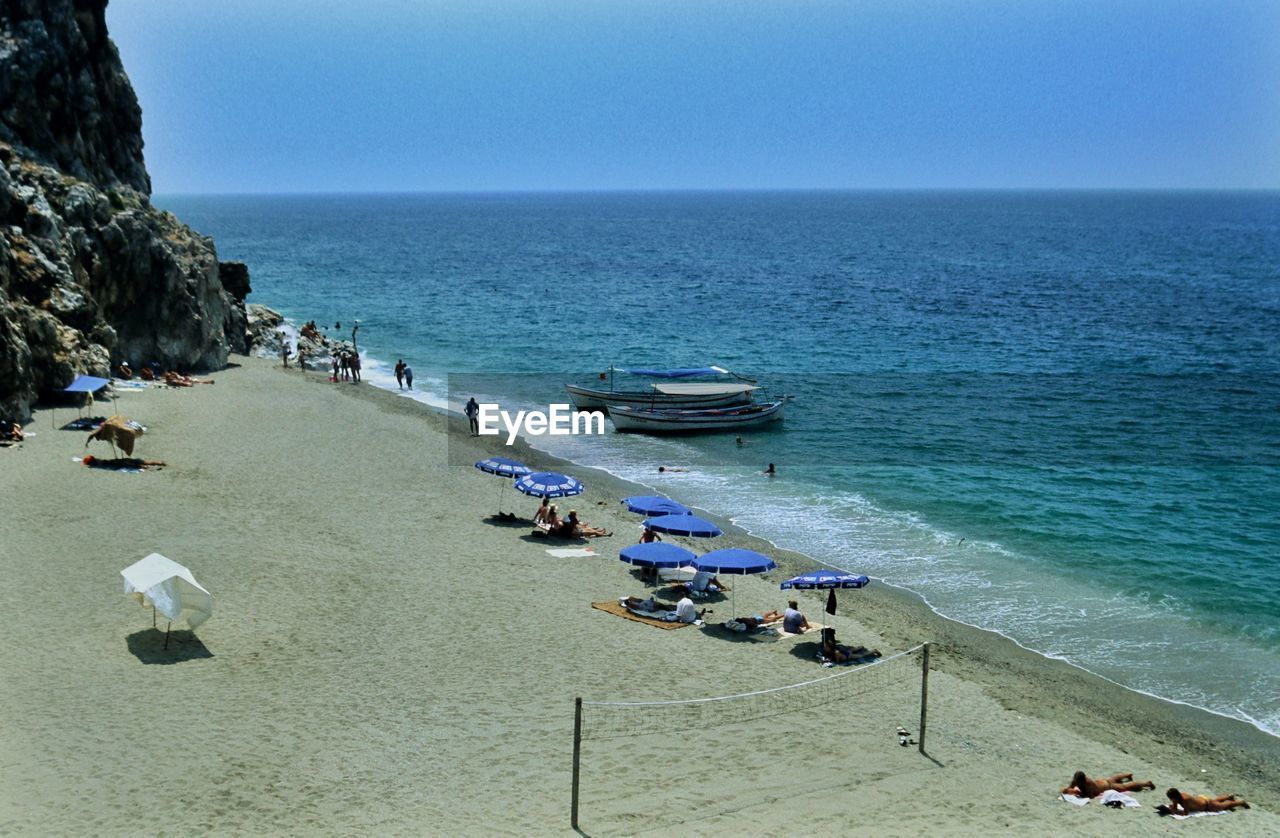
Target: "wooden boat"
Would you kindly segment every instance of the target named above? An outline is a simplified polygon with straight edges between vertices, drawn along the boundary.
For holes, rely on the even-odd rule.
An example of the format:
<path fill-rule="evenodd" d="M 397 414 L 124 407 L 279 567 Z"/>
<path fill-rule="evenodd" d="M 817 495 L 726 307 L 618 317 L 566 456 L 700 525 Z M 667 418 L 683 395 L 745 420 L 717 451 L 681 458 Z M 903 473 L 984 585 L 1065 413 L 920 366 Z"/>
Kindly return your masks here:
<path fill-rule="evenodd" d="M 657 433 L 683 433 L 705 431 L 723 431 L 749 429 L 782 420 L 785 400 L 711 409 L 668 409 L 651 410 L 625 406 L 617 406 L 610 410 L 610 418 L 618 431 Z"/>
<path fill-rule="evenodd" d="M 748 404 L 757 387 L 754 381 L 743 379 L 720 367 L 706 367 L 668 370 L 648 369 L 609 369 L 609 389 L 564 385 L 577 410 L 609 410 L 615 406 L 627 406 L 650 410 L 714 408 Z M 615 371 L 635 375 L 667 379 L 692 377 L 727 376 L 738 380 L 681 382 L 667 381 L 650 385 L 648 389 L 617 390 L 613 388 L 613 375 Z"/>

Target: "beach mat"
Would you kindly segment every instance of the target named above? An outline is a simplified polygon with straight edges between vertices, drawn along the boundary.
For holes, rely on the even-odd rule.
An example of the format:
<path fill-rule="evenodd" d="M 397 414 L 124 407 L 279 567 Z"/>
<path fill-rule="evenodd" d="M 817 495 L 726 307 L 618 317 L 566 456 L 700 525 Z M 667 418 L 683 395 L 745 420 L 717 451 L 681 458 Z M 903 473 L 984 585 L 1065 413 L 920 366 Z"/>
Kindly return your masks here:
<path fill-rule="evenodd" d="M 669 630 L 685 627 L 694 624 L 675 621 L 670 622 L 641 617 L 629 611 L 614 599 L 613 601 L 595 602 L 591 604 L 593 608 L 630 620 Z"/>
<path fill-rule="evenodd" d="M 555 548 L 551 549 L 547 549 L 546 553 L 554 557 L 559 558 L 593 557 L 600 555 L 590 548 Z"/>

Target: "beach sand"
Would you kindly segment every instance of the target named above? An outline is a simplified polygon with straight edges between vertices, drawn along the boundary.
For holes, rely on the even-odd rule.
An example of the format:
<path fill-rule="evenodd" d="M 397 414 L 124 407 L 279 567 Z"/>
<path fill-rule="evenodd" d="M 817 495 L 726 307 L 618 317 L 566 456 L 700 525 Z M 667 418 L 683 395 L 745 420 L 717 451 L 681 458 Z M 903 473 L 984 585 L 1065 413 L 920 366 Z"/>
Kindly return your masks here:
<path fill-rule="evenodd" d="M 809 640 L 739 641 L 700 626 L 666 631 L 592 609 L 590 603 L 649 591 L 615 555 L 638 535 L 638 520 L 616 502 L 627 486 L 587 469 L 569 468 L 589 489 L 561 505 L 616 534 L 590 543 L 600 556 L 556 559 L 522 526 L 493 522 L 498 480 L 457 463 L 499 452 L 500 442 L 468 440 L 457 421 L 370 386 L 338 385 L 257 359 L 240 359 L 211 386 L 122 393 L 117 410 L 149 426 L 135 455 L 168 461 L 167 469 L 130 475 L 81 467 L 85 433 L 52 430 L 49 411 L 36 414 L 29 442 L 0 452 L 0 553 L 7 576 L 0 597 L 0 833 L 13 835 L 252 834 L 536 834 L 568 832 L 574 697 L 597 701 L 696 698 L 778 687 L 849 670 L 818 667 Z M 892 654 L 932 640 L 927 757 L 897 744 L 898 724 L 918 735 L 919 666 L 895 662 L 852 671 L 824 704 L 746 721 L 659 707 L 629 716 L 630 736 L 582 743 L 581 830 L 587 834 L 758 834 L 783 831 L 825 835 L 1011 834 L 1142 835 L 1181 829 L 1208 835 L 1280 835 L 1280 741 L 1246 725 L 1143 696 L 1021 649 L 1005 638 L 940 619 L 912 595 L 879 583 L 841 594 L 840 638 Z M 215 615 L 192 638 L 182 625 L 167 653 L 148 612 L 122 596 L 121 569 L 154 550 L 186 565 L 215 596 Z M 1098 776 L 1126 770 L 1158 784 L 1133 811 L 1067 805 L 1056 794 L 1077 768 Z M 777 582 L 810 563 L 730 531 L 715 546 L 753 546 L 779 557 L 782 570 L 732 581 L 741 614 L 784 605 Z M 1166 787 L 1246 796 L 1255 808 L 1177 825 L 1153 812 Z M 507 491 L 505 508 L 531 515 L 537 501 Z M 804 593 L 801 608 L 818 617 L 826 595 Z M 729 600 L 717 600 L 709 621 L 729 618 Z"/>

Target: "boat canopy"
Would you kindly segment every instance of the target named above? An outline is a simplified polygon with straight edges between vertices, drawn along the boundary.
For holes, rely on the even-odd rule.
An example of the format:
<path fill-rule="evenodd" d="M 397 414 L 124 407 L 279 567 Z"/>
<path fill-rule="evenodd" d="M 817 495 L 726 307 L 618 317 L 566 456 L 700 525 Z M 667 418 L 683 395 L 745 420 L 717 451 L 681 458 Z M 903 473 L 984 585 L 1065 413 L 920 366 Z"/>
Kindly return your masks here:
<path fill-rule="evenodd" d="M 615 371 L 629 374 L 662 378 L 681 378 L 712 375 L 726 375 L 730 372 L 722 367 L 710 366 L 712 367 L 694 368 L 660 369 L 638 368 L 615 368 Z"/>
<path fill-rule="evenodd" d="M 655 390 L 663 394 L 677 396 L 712 395 L 722 394 L 726 395 L 751 392 L 760 388 L 750 384 L 703 382 L 694 382 L 692 383 L 668 383 L 652 385 Z"/>

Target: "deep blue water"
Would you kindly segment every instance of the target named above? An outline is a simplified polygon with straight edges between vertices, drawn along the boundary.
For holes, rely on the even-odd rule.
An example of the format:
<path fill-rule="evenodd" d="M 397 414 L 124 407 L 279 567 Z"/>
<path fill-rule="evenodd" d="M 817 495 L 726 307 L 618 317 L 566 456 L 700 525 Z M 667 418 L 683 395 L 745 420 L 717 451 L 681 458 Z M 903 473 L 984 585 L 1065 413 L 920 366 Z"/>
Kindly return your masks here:
<path fill-rule="evenodd" d="M 795 395 L 782 428 L 750 435 L 742 447 L 730 437 L 666 440 L 629 436 L 553 441 L 543 447 L 655 487 L 785 546 L 916 590 L 947 616 L 1000 631 L 1034 649 L 1070 660 L 1125 685 L 1249 720 L 1280 733 L 1280 286 L 1280 195 L 1273 193 L 939 193 L 933 192 L 232 197 L 164 197 L 155 202 L 216 239 L 220 255 L 250 263 L 255 301 L 328 326 L 360 320 L 360 347 L 375 361 L 409 360 L 422 387 L 443 398 L 447 384 L 531 405 L 563 400 L 560 383 L 589 381 L 611 364 L 663 366 L 719 364 L 760 378 L 772 392 Z M 766 462 L 777 462 L 782 475 L 772 481 L 757 474 Z M 679 463 L 691 471 L 659 476 L 656 465 Z"/>

